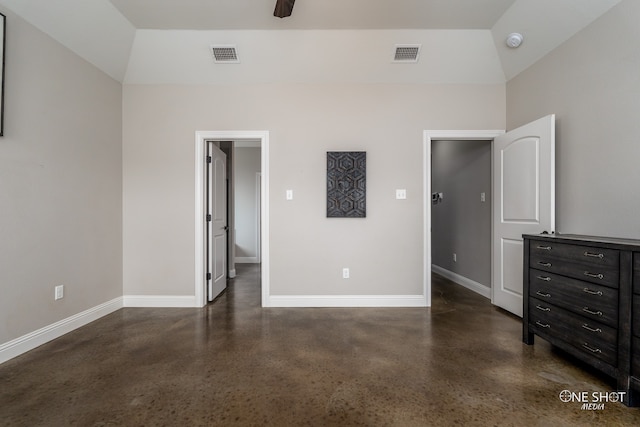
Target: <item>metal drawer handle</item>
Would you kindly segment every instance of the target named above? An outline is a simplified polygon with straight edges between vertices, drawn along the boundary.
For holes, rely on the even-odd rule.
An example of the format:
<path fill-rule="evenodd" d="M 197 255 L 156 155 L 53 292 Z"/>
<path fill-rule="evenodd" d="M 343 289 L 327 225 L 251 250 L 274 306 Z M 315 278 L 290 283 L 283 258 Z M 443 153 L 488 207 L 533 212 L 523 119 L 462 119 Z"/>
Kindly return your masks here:
<path fill-rule="evenodd" d="M 596 295 L 601 296 L 603 295 L 602 291 L 593 291 L 588 288 L 584 288 L 583 291 L 584 292 L 592 295 Z"/>
<path fill-rule="evenodd" d="M 584 275 L 592 278 L 596 278 L 601 280 L 605 277 L 604 276 L 603 274 L 599 274 L 591 273 L 585 270 Z"/>
<path fill-rule="evenodd" d="M 550 325 L 548 324 L 544 324 L 538 321 L 534 322 L 539 326 L 545 328 L 550 328 Z"/>
<path fill-rule="evenodd" d="M 539 261 L 538 260 L 538 264 L 545 267 L 551 267 L 552 265 L 551 263 Z"/>
<path fill-rule="evenodd" d="M 536 305 L 536 308 L 542 311 L 548 312 L 551 311 L 550 308 L 546 307 L 541 307 L 540 305 Z"/>
<path fill-rule="evenodd" d="M 536 295 L 537 295 L 547 298 L 551 297 L 551 295 L 547 293 L 543 293 L 539 291 L 536 291 Z"/>
<path fill-rule="evenodd" d="M 593 311 L 588 308 L 590 307 L 584 307 L 582 311 L 593 315 L 601 316 L 604 314 L 600 311 Z"/>
<path fill-rule="evenodd" d="M 583 324 L 582 327 L 583 328 L 589 331 L 594 332 L 602 333 L 602 330 L 599 328 L 594 329 L 588 326 L 590 325 L 586 324 Z"/>
<path fill-rule="evenodd" d="M 584 256 L 589 257 L 600 258 L 600 259 L 604 258 L 604 254 L 600 253 L 592 253 L 585 251 L 584 254 Z"/>
<path fill-rule="evenodd" d="M 593 353 L 602 353 L 602 351 L 598 348 L 593 348 L 587 343 L 583 343 L 583 347 L 588 350 L 592 352 Z"/>
<path fill-rule="evenodd" d="M 538 245 L 537 248 L 537 249 L 546 250 L 548 251 L 552 249 L 552 247 L 550 246 L 542 246 Z"/>
<path fill-rule="evenodd" d="M 551 278 L 546 276 L 537 276 L 536 278 L 540 280 L 547 281 L 547 282 L 551 281 Z"/>

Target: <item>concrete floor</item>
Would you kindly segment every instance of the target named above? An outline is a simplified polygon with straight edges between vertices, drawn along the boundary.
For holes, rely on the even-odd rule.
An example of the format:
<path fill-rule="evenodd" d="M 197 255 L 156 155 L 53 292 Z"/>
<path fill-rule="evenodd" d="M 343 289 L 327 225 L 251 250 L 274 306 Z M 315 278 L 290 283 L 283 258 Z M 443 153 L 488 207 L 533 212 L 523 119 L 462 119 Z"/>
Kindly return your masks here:
<path fill-rule="evenodd" d="M 560 391 L 612 391 L 616 385 L 537 338 L 535 346 L 521 344 L 521 321 L 491 306 L 487 299 L 434 275 L 432 308 L 286 309 L 261 309 L 258 266 L 241 265 L 227 292 L 205 309 L 123 309 L 12 360 L 0 365 L 0 426 L 183 426 L 202 425 L 339 426 L 348 425 L 389 426 L 508 425 L 519 426 L 583 426 L 640 425 L 640 410 L 610 402 L 600 411 L 581 410 L 581 404 L 560 402 Z"/>

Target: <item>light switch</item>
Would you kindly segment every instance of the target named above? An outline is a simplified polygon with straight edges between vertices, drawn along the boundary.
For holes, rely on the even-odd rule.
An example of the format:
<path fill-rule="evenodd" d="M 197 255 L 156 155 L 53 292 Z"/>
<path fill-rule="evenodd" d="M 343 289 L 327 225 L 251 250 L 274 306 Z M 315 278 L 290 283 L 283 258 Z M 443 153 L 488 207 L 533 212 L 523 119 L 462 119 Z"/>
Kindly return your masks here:
<path fill-rule="evenodd" d="M 286 190 L 286 200 L 293 200 L 293 190 Z"/>
<path fill-rule="evenodd" d="M 396 199 L 400 200 L 401 199 L 406 199 L 407 197 L 406 189 L 396 189 Z"/>

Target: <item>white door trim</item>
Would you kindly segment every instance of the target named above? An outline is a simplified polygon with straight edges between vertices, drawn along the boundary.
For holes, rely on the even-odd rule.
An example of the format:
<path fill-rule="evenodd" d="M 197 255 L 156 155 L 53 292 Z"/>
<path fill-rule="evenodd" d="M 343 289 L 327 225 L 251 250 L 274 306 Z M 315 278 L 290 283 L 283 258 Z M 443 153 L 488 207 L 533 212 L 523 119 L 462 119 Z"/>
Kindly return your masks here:
<path fill-rule="evenodd" d="M 431 252 L 431 146 L 432 140 L 492 140 L 499 135 L 504 134 L 505 130 L 424 130 L 423 135 L 423 241 L 423 281 L 424 293 L 427 302 L 427 306 L 431 306 L 431 267 L 432 263 Z M 492 268 L 492 285 L 493 283 L 493 266 Z M 492 181 L 493 179 L 493 163 L 492 165 Z"/>
<path fill-rule="evenodd" d="M 206 215 L 205 190 L 205 165 L 206 141 L 233 141 L 247 139 L 261 141 L 261 170 L 262 176 L 261 189 L 261 247 L 262 269 L 261 267 L 262 306 L 268 306 L 270 292 L 269 285 L 269 205 L 269 131 L 195 131 L 195 297 L 197 306 L 201 307 L 206 304 L 205 279 L 205 265 L 206 261 L 205 244 L 205 219 Z"/>

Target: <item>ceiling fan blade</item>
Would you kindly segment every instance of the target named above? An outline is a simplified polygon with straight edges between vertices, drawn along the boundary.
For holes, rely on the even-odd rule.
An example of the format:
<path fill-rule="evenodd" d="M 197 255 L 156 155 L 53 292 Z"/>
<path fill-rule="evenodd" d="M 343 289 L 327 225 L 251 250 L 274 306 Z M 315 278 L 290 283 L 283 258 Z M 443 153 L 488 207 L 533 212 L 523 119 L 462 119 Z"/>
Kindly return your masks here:
<path fill-rule="evenodd" d="M 274 12 L 274 16 L 281 18 L 287 17 L 291 15 L 295 0 L 277 0 Z"/>

